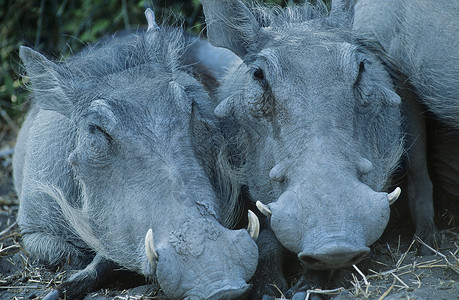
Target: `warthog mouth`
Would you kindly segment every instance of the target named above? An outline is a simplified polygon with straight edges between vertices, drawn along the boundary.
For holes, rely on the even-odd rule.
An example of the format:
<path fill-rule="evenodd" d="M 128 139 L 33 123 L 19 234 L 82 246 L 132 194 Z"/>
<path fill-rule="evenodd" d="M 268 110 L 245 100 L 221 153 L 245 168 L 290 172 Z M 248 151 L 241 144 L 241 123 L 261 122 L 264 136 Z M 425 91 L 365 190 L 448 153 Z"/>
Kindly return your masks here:
<path fill-rule="evenodd" d="M 370 250 L 368 247 L 357 247 L 350 245 L 341 245 L 334 243 L 327 247 L 322 248 L 315 251 L 311 251 L 305 250 L 298 254 L 298 257 L 304 266 L 310 269 L 319 270 L 324 270 L 342 268 L 351 266 L 361 261 Z"/>
<path fill-rule="evenodd" d="M 211 286 L 207 288 L 205 292 L 199 291 L 199 293 L 195 291 L 191 294 L 186 294 L 184 299 L 191 300 L 199 300 L 203 299 L 210 300 L 236 299 L 238 299 L 247 294 L 251 287 L 251 284 L 242 283 L 238 285 L 233 282 L 218 282 L 219 288 Z"/>

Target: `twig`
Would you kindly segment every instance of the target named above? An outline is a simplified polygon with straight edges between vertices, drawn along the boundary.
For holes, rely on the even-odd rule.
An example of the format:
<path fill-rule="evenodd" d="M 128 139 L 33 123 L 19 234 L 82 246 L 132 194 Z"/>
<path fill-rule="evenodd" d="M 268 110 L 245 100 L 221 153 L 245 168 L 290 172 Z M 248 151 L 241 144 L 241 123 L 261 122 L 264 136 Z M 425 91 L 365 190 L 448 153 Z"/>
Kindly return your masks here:
<path fill-rule="evenodd" d="M 6 235 L 2 237 L 0 237 L 0 241 L 6 240 L 7 239 L 16 237 L 20 237 L 20 234 L 16 232 L 13 232 L 13 233 Z"/>
<path fill-rule="evenodd" d="M 443 261 L 439 259 L 433 259 L 435 260 L 431 260 L 419 263 L 417 266 L 421 266 L 430 265 Z"/>
<path fill-rule="evenodd" d="M 406 271 L 402 273 L 398 274 L 398 276 L 403 276 L 404 275 L 413 273 L 413 271 L 411 270 L 407 271 Z"/>
<path fill-rule="evenodd" d="M 435 265 L 421 266 L 418 268 L 434 268 L 438 267 L 443 268 L 448 268 L 448 265 L 446 264 L 442 264 L 444 265 Z"/>
<path fill-rule="evenodd" d="M 359 293 L 360 290 L 364 296 L 364 297 L 368 297 L 368 296 L 367 292 L 363 290 L 360 284 L 360 282 L 357 278 L 353 273 L 350 274 L 352 275 L 354 282 L 355 280 L 355 285 L 352 281 L 351 283 L 355 288 L 355 295 L 358 295 Z M 368 285 L 367 286 L 368 288 Z"/>
<path fill-rule="evenodd" d="M 428 245 L 424 242 L 417 236 L 416 235 L 414 236 L 416 241 L 417 241 L 426 247 L 437 255 L 438 255 L 443 258 L 446 259 L 447 259 L 446 256 L 436 250 L 430 246 Z"/>
<path fill-rule="evenodd" d="M 392 284 L 378 299 L 378 300 L 382 300 L 388 295 L 395 285 L 396 280 L 394 279 Z"/>
<path fill-rule="evenodd" d="M 455 253 L 452 253 L 450 250 L 449 252 L 456 262 L 456 264 L 459 264 L 459 260 L 456 256 L 457 252 L 457 249 Z"/>
<path fill-rule="evenodd" d="M 399 271 L 407 268 L 412 267 L 412 264 L 408 264 L 410 265 L 405 265 L 401 267 L 393 269 L 376 274 L 372 275 L 369 275 L 368 278 L 372 278 L 377 277 L 388 275 L 397 271 Z"/>
<path fill-rule="evenodd" d="M 281 299 L 285 299 L 285 297 L 279 287 L 275 284 L 271 284 L 271 286 L 272 286 L 277 289 L 277 290 L 281 295 Z"/>
<path fill-rule="evenodd" d="M 38 289 L 42 287 L 35 285 L 31 285 L 33 286 L 0 286 L 0 289 Z"/>
<path fill-rule="evenodd" d="M 402 256 L 396 264 L 397 269 L 399 266 L 400 268 L 400 266 L 408 253 L 413 245 L 415 241 L 413 240 L 412 242 L 405 253 Z"/>
<path fill-rule="evenodd" d="M 397 279 L 405 288 L 409 288 L 409 286 L 404 283 L 396 274 L 392 273 L 390 274 L 396 278 L 394 279 Z"/>
<path fill-rule="evenodd" d="M 437 255 L 443 258 L 445 261 L 448 267 L 452 269 L 452 270 L 458 274 L 459 274 L 459 270 L 457 270 L 455 266 L 449 262 L 446 256 L 438 251 L 434 249 L 421 240 L 418 236 L 415 235 L 415 240 L 417 241 L 426 247 L 430 250 L 432 251 Z"/>
<path fill-rule="evenodd" d="M 5 229 L 4 230 L 0 232 L 0 237 L 5 234 L 9 232 L 7 231 L 10 231 L 17 223 L 16 221 L 13 223 Z"/>
<path fill-rule="evenodd" d="M 339 293 L 346 290 L 345 288 L 341 287 L 339 287 L 339 288 L 327 290 L 316 289 L 312 290 L 307 290 L 307 293 L 324 294 L 334 294 Z"/>
<path fill-rule="evenodd" d="M 2 253 L 7 251 L 8 250 L 16 248 L 20 248 L 22 247 L 18 244 L 14 245 L 11 245 L 7 247 L 3 248 L 0 249 L 0 254 L 2 254 Z"/>
<path fill-rule="evenodd" d="M 421 287 L 421 280 L 419 276 L 415 273 L 412 273 L 416 276 L 418 284 L 417 290 L 418 289 Z"/>
<path fill-rule="evenodd" d="M 338 288 L 330 290 L 322 290 L 318 289 L 312 290 L 307 290 L 305 300 L 307 300 L 309 299 L 311 294 L 335 294 L 339 293 L 346 290 L 344 289 L 346 288 L 341 287 L 339 288 Z"/>
<path fill-rule="evenodd" d="M 368 286 L 369 284 L 366 277 L 359 269 L 354 263 L 353 265 L 354 269 L 361 275 L 363 279 L 365 284 Z"/>

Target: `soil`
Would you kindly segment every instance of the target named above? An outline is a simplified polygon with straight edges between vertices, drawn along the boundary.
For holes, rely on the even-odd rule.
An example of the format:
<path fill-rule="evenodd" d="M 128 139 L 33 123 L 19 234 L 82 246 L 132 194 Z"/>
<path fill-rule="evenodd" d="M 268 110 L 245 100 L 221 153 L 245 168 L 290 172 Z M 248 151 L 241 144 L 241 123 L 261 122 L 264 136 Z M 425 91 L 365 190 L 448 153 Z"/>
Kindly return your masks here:
<path fill-rule="evenodd" d="M 439 212 L 441 228 L 442 245 L 436 252 L 426 256 L 417 256 L 416 245 L 413 241 L 413 229 L 406 213 L 399 212 L 397 220 L 390 225 L 380 240 L 373 245 L 369 256 L 356 266 L 334 272 L 332 280 L 337 289 L 308 291 L 307 298 L 315 294 L 322 294 L 326 298 L 338 300 L 355 299 L 459 299 L 459 234 L 458 217 L 445 208 L 440 208 Z M 21 246 L 21 237 L 15 221 L 18 208 L 18 201 L 14 191 L 11 173 L 12 154 L 18 127 L 4 125 L 0 119 L 0 299 L 41 299 L 72 272 L 63 270 L 49 270 L 30 260 Z M 162 295 L 155 292 L 153 286 L 146 284 L 140 276 L 129 275 L 128 283 L 123 278 L 116 282 L 109 283 L 105 288 L 87 295 L 85 299 L 166 299 Z"/>

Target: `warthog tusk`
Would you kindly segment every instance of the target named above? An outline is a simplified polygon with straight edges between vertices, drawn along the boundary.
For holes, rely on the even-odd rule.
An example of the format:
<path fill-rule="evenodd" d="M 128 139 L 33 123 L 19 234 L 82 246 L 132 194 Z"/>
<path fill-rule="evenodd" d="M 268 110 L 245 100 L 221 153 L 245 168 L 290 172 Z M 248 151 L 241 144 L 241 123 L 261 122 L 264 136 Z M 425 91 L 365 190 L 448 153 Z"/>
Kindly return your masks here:
<path fill-rule="evenodd" d="M 249 234 L 255 242 L 257 239 L 259 234 L 260 228 L 259 220 L 257 216 L 250 210 L 248 210 L 248 225 L 247 229 Z"/>
<path fill-rule="evenodd" d="M 151 228 L 147 232 L 145 239 L 145 247 L 146 255 L 150 263 L 153 265 L 155 264 L 157 259 L 158 259 L 158 255 L 154 247 L 153 233 Z"/>
<path fill-rule="evenodd" d="M 401 191 L 400 187 L 397 187 L 394 191 L 387 195 L 388 201 L 389 201 L 389 205 L 391 205 L 397 200 L 401 193 Z"/>
<path fill-rule="evenodd" d="M 256 204 L 257 207 L 261 213 L 267 217 L 269 217 L 273 214 L 272 213 L 270 209 L 269 206 L 264 204 L 259 201 L 257 201 Z"/>

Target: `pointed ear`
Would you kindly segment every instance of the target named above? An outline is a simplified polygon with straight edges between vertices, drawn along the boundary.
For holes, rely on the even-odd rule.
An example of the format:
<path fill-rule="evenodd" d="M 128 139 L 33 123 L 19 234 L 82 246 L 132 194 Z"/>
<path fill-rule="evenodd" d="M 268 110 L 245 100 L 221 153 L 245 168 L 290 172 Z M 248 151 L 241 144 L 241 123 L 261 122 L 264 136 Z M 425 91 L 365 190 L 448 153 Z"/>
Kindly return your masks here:
<path fill-rule="evenodd" d="M 21 59 L 25 65 L 27 73 L 31 80 L 33 93 L 34 93 L 36 104 L 42 109 L 55 111 L 68 116 L 70 112 L 72 104 L 68 97 L 65 94 L 63 88 L 62 77 L 59 73 L 59 66 L 58 66 L 39 53 L 27 47 L 21 46 L 19 50 L 19 54 Z"/>
<path fill-rule="evenodd" d="M 353 22 L 354 16 L 354 8 L 355 0 L 333 0 L 330 13 L 330 17 L 333 23 L 345 27 L 351 27 Z"/>
<path fill-rule="evenodd" d="M 251 49 L 252 46 L 260 28 L 260 25 L 248 7 L 242 2 L 238 0 L 200 0 L 203 6 L 207 27 L 207 31 L 208 39 L 213 46 L 227 48 L 243 59 Z"/>

